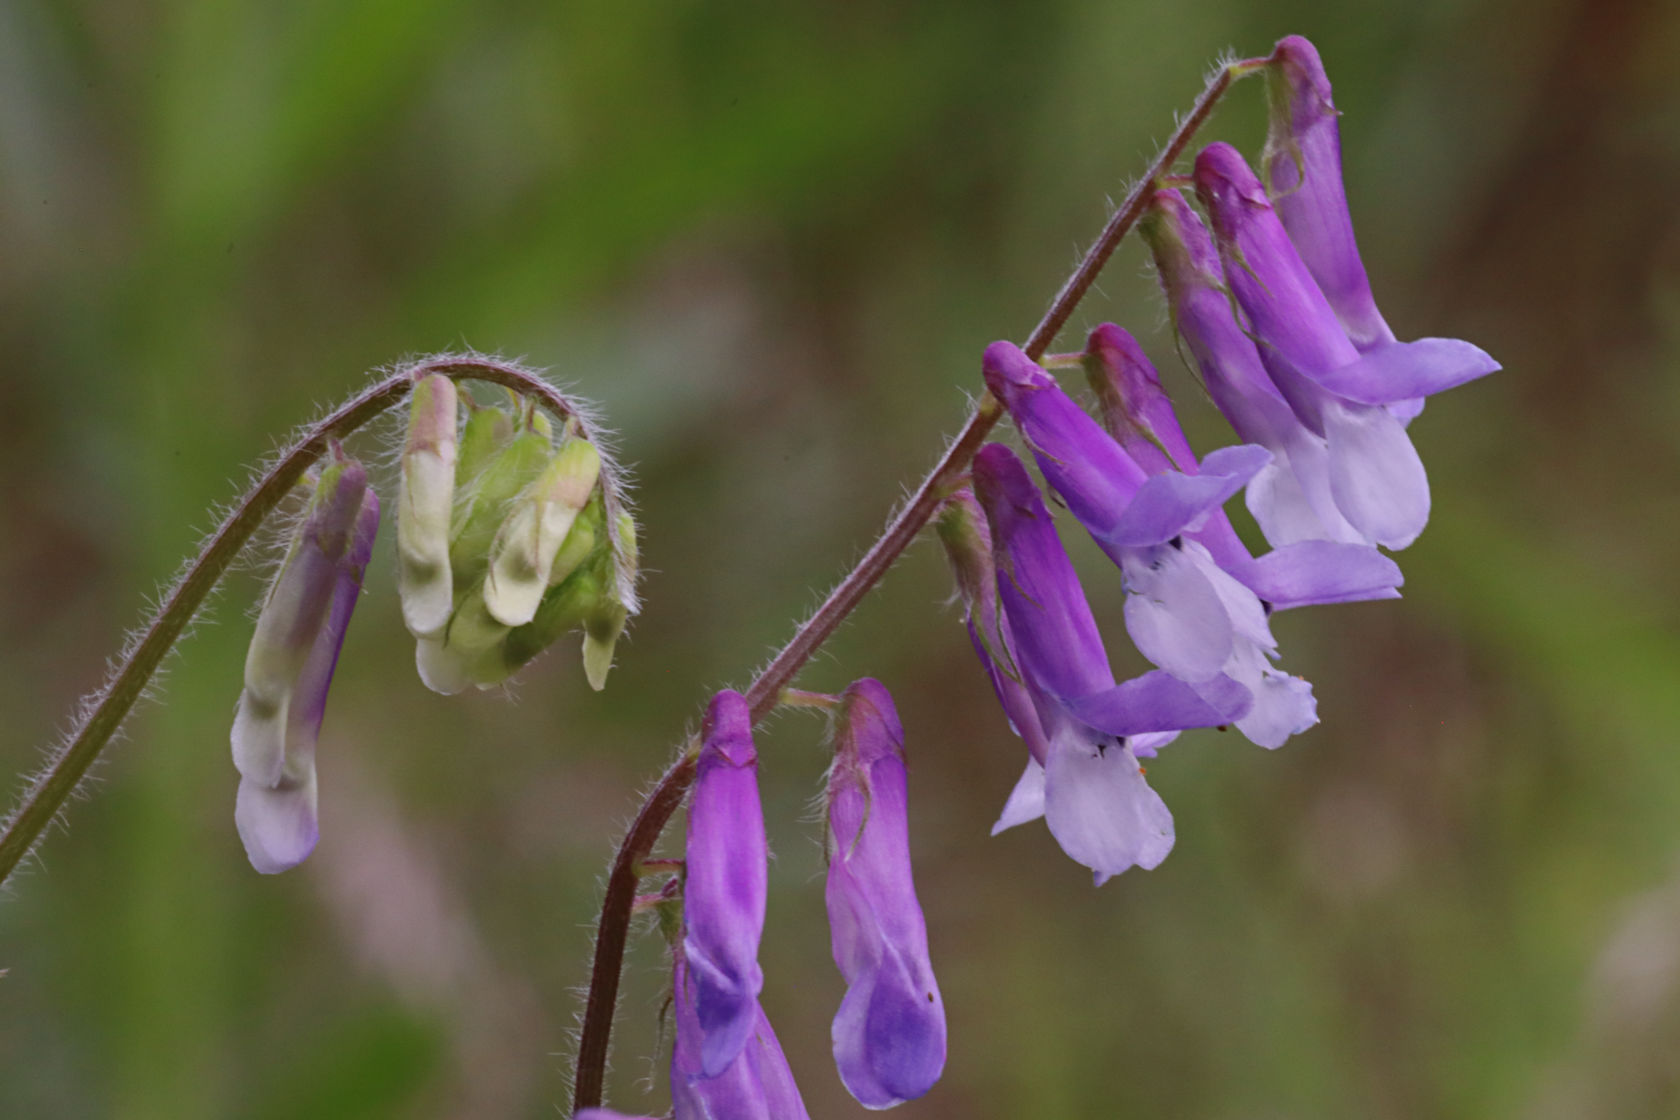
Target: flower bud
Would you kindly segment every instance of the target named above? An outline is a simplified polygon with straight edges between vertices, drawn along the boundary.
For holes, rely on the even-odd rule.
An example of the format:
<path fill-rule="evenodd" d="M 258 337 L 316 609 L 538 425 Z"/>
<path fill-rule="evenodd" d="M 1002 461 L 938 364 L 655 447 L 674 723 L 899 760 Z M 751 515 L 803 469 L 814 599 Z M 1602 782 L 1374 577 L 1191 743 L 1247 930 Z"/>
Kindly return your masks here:
<path fill-rule="evenodd" d="M 834 1055 L 842 1081 L 858 1102 L 871 1109 L 884 1109 L 925 1094 L 939 1078 L 946 1058 L 946 1023 L 943 1005 L 930 964 L 925 923 L 912 881 L 907 820 L 907 784 L 902 729 L 890 695 L 878 681 L 864 678 L 847 689 L 835 718 L 834 759 L 827 788 L 828 866 L 826 897 L 834 959 L 849 987 L 831 1027 Z"/>
<path fill-rule="evenodd" d="M 246 660 L 245 681 L 231 735 L 234 761 L 241 774 L 235 819 L 252 865 L 261 873 L 275 873 L 296 865 L 312 851 L 318 835 L 314 754 L 329 685 L 371 550 L 379 521 L 379 503 L 359 463 L 341 459 L 326 466 L 259 617 Z"/>
<path fill-rule="evenodd" d="M 432 375 L 416 384 L 413 393 L 409 427 L 401 463 L 401 485 L 398 507 L 398 585 L 406 627 L 417 636 L 435 636 L 449 623 L 454 593 L 449 557 L 450 525 L 454 502 L 457 450 L 457 393 L 454 381 L 442 375 Z"/>
<path fill-rule="evenodd" d="M 635 522 L 628 512 L 620 511 L 616 519 L 617 562 L 612 566 L 612 578 L 606 581 L 604 592 L 585 619 L 585 635 L 583 645 L 583 660 L 586 676 L 592 688 L 598 691 L 603 688 L 612 665 L 616 643 L 621 636 L 630 613 L 629 607 L 621 596 L 626 582 L 626 572 L 632 585 L 638 557 Z"/>
<path fill-rule="evenodd" d="M 548 586 L 556 557 L 581 510 L 587 505 L 599 477 L 600 457 L 594 446 L 582 438 L 569 438 L 556 451 L 539 476 L 526 487 L 514 501 L 491 543 L 483 596 L 489 614 L 508 627 L 521 626 L 532 619 Z"/>
<path fill-rule="evenodd" d="M 514 434 L 504 445 L 489 452 L 481 468 L 460 487 L 453 520 L 450 558 L 456 594 L 481 581 L 488 569 L 488 554 L 504 519 L 509 503 L 542 474 L 554 451 L 544 428 L 534 425 Z M 486 409 L 475 415 L 475 419 L 493 410 Z"/>

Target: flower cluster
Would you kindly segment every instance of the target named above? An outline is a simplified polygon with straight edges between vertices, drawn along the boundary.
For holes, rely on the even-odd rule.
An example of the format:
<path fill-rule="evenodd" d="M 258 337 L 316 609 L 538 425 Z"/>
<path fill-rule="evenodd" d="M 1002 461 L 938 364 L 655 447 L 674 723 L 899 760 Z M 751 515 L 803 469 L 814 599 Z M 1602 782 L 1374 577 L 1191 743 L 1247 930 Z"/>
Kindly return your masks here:
<path fill-rule="evenodd" d="M 609 498 L 600 452 L 573 417 L 558 432 L 534 403 L 514 398 L 505 406 L 482 406 L 458 395 L 454 380 L 437 373 L 416 382 L 401 466 L 398 512 L 399 587 L 405 624 L 416 637 L 420 679 L 440 693 L 500 685 L 566 631 L 582 628 L 584 669 L 593 688 L 603 688 L 616 644 L 634 604 L 635 528 L 631 517 Z M 252 865 L 265 874 L 290 869 L 309 855 L 319 838 L 314 755 L 329 685 L 378 528 L 380 504 L 364 468 L 334 444 L 262 608 L 248 652 L 241 696 L 231 736 L 234 761 L 241 775 L 235 819 Z"/>
<path fill-rule="evenodd" d="M 832 1026 L 833 1054 L 842 1082 L 855 1099 L 870 1109 L 884 1109 L 925 1094 L 941 1076 L 947 1051 L 944 1008 L 930 963 L 925 924 L 912 879 L 909 855 L 907 785 L 902 729 L 891 697 L 879 681 L 863 678 L 833 702 L 833 759 L 825 793 L 828 859 L 827 900 L 834 960 L 848 987 Z M 689 808 L 679 931 L 673 938 L 673 1047 L 670 1084 L 675 1120 L 791 1120 L 808 1116 L 788 1066 L 758 998 L 765 981 L 757 960 L 766 909 L 767 851 L 749 709 L 742 695 L 728 690 L 715 696 L 708 709 Z M 604 1120 L 621 1114 L 600 1108 L 579 1115 Z"/>
<path fill-rule="evenodd" d="M 1116 685 L 1094 618 L 1039 491 L 1012 450 L 994 443 L 975 456 L 971 487 L 948 500 L 938 525 L 954 569 L 974 647 L 1030 760 L 994 831 L 1042 816 L 1064 850 L 1102 881 L 1132 866 L 1155 867 L 1173 846 L 1173 821 L 1139 764 L 1186 729 L 1230 724 L 1260 747 L 1275 748 L 1318 721 L 1310 684 L 1281 670 L 1270 618 L 1277 609 L 1399 596 L 1401 570 L 1378 548 L 1401 549 L 1417 538 L 1428 518 L 1427 475 L 1405 430 L 1426 396 L 1493 371 L 1497 363 L 1470 343 L 1439 338 L 1399 343 L 1376 310 L 1354 241 L 1341 179 L 1337 114 L 1315 49 L 1291 36 L 1266 60 L 1272 109 L 1263 183 L 1229 144 L 1212 144 L 1197 157 L 1192 180 L 1208 226 L 1175 187 L 1155 189 L 1142 224 L 1177 329 L 1215 403 L 1243 442 L 1196 458 L 1154 369 L 1133 337 L 1110 323 L 1093 330 L 1077 360 L 1098 402 L 1100 424 L 1067 395 L 1048 371 L 1009 342 L 993 343 L 982 360 L 988 390 L 1006 408 L 1050 489 L 1121 572 L 1126 630 L 1154 671 Z M 1271 550 L 1257 558 L 1240 539 L 1222 506 L 1240 490 Z"/>

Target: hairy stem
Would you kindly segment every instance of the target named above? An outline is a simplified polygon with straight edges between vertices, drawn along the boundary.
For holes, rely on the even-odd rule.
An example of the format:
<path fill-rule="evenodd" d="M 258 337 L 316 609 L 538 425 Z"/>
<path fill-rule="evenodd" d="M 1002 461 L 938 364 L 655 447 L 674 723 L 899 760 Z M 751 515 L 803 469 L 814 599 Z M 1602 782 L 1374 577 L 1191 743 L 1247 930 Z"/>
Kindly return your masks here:
<path fill-rule="evenodd" d="M 578 407 L 539 377 L 517 366 L 477 356 L 446 355 L 417 362 L 370 385 L 321 420 L 310 426 L 245 493 L 169 592 L 141 634 L 115 662 L 103 686 L 84 699 L 67 742 L 55 754 L 45 770 L 31 781 L 0 835 L 0 885 L 4 883 L 37 842 L 105 748 L 162 663 L 243 546 L 333 441 L 346 437 L 407 397 L 415 382 L 433 373 L 497 383 L 536 399 L 563 418 L 580 417 Z M 602 485 L 606 502 L 616 510 L 623 500 L 619 485 L 609 474 Z"/>
<path fill-rule="evenodd" d="M 648 795 L 614 856 L 599 918 L 591 977 L 581 1024 L 573 1092 L 573 1111 L 600 1106 L 623 960 L 641 868 L 693 781 L 699 742 L 691 738 Z M 751 683 L 744 693 L 756 722 L 769 713 L 790 681 L 874 586 L 926 525 L 940 503 L 954 488 L 1003 411 L 998 401 L 986 392 L 944 455 L 862 558 Z M 1062 287 L 1022 347 L 1030 358 L 1040 359 L 1089 290 L 1112 253 L 1141 216 L 1157 180 L 1168 171 L 1234 80 L 1254 70 L 1255 60 L 1221 65 L 1143 176 L 1134 185 Z"/>

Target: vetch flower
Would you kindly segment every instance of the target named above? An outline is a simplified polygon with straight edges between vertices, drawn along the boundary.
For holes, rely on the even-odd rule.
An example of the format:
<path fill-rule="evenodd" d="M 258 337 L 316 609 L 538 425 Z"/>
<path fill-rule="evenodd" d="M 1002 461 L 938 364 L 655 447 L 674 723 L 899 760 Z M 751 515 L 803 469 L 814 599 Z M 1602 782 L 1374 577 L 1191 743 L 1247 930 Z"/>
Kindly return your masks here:
<path fill-rule="evenodd" d="M 1369 541 L 1399 550 L 1414 541 L 1428 521 L 1429 503 L 1427 476 L 1400 419 L 1383 406 L 1426 396 L 1494 371 L 1499 366 L 1481 350 L 1461 340 L 1429 339 L 1384 345 L 1361 356 L 1296 252 L 1257 178 L 1230 144 L 1216 143 L 1200 152 L 1193 172 L 1198 196 L 1209 213 L 1230 288 L 1262 344 L 1261 357 L 1272 380 L 1306 428 L 1326 438 L 1331 493 L 1338 509 Z"/>
<path fill-rule="evenodd" d="M 435 373 L 417 383 L 413 389 L 409 426 L 402 456 L 397 521 L 398 587 L 406 627 L 417 637 L 431 637 L 445 629 L 452 611 L 454 592 L 449 555 L 451 518 L 454 504 L 457 455 L 457 390 L 453 379 Z"/>
<path fill-rule="evenodd" d="M 750 710 L 741 694 L 726 690 L 715 695 L 708 709 L 688 814 L 682 955 L 686 963 L 686 976 L 679 976 L 679 1009 L 691 993 L 698 1076 L 715 1079 L 735 1060 L 755 1028 L 763 979 L 757 956 L 765 915 L 767 880 L 767 847 L 758 790 Z"/>
<path fill-rule="evenodd" d="M 710 1036 L 700 1024 L 699 992 L 683 952 L 677 952 L 673 996 L 675 1031 L 671 1068 L 672 1120 L 808 1120 L 808 1115 L 780 1044 L 762 1008 L 753 1000 L 745 1036 L 735 1056 L 716 1074 L 706 1074 L 703 1055 Z"/>
<path fill-rule="evenodd" d="M 907 778 L 901 725 L 888 690 L 874 679 L 863 679 L 848 687 L 835 714 L 834 757 L 826 790 L 828 866 L 826 897 L 834 959 L 849 987 L 831 1027 L 835 1061 L 846 1089 L 866 1108 L 883 1109 L 921 1096 L 940 1078 L 946 1055 L 946 1024 L 943 1005 L 929 960 L 926 927 L 913 885 L 908 838 Z"/>
<path fill-rule="evenodd" d="M 1252 708 L 1233 722 L 1252 741 L 1272 749 L 1317 721 L 1309 684 L 1269 666 L 1277 650 L 1263 606 L 1252 590 L 1220 567 L 1202 544 L 1184 535 L 1196 530 L 1270 458 L 1264 449 L 1253 444 L 1221 449 L 1209 455 L 1195 476 L 1170 469 L 1150 476 L 1060 388 L 1055 379 L 1010 342 L 998 342 L 987 348 L 983 366 L 988 386 L 1010 412 L 1051 487 L 1122 572 L 1128 593 L 1124 607 L 1127 629 L 1140 652 L 1153 663 L 1196 690 L 1208 685 L 1215 705 L 1233 680 L 1253 694 Z"/>
<path fill-rule="evenodd" d="M 1186 529 L 1183 537 L 1201 544 L 1223 570 L 1237 579 L 1268 605 L 1279 610 L 1314 604 L 1397 597 L 1403 578 L 1396 563 L 1368 545 L 1317 540 L 1297 541 L 1253 558 L 1221 508 L 1211 511 L 1201 528 Z M 1090 333 L 1082 362 L 1105 427 L 1126 453 L 1151 476 L 1174 470 L 1195 476 L 1201 469 L 1152 364 L 1130 333 L 1113 324 L 1102 324 Z M 1315 439 L 1290 414 L 1287 418 L 1305 440 Z M 1270 462 L 1249 482 L 1250 493 L 1260 476 L 1275 467 Z M 1220 308 L 1232 330 L 1236 328 L 1222 302 Z M 1256 377 L 1264 377 L 1253 354 Z"/>
<path fill-rule="evenodd" d="M 1235 320 L 1218 253 L 1207 230 L 1176 189 L 1157 191 L 1140 223 L 1140 231 L 1149 243 L 1175 328 L 1192 355 L 1209 395 L 1242 440 L 1266 447 L 1273 461 L 1260 469 L 1246 489 L 1246 504 L 1269 543 L 1276 549 L 1306 541 L 1368 544 L 1367 538 L 1344 518 L 1330 491 L 1328 448 L 1323 437 L 1308 430 L 1270 379 L 1253 340 Z"/>
<path fill-rule="evenodd" d="M 332 461 L 321 470 L 314 494 L 296 530 L 287 555 L 267 594 L 247 655 L 242 692 L 231 734 L 233 757 L 241 776 L 236 805 L 236 824 L 253 868 L 268 875 L 297 865 L 313 850 L 318 838 L 315 750 L 330 682 L 361 584 L 379 522 L 379 503 L 360 464 L 342 457 L 335 447 Z"/>
<path fill-rule="evenodd" d="M 1343 182 L 1338 118 L 1329 81 L 1315 46 L 1302 36 L 1288 36 L 1277 43 L 1266 70 L 1270 119 L 1262 162 L 1274 209 L 1307 269 L 1357 349 L 1363 352 L 1397 340 L 1378 310 L 1357 247 Z"/>
<path fill-rule="evenodd" d="M 1144 779 L 1136 757 L 1152 753 L 1164 733 L 1224 723 L 1246 716 L 1251 700 L 1247 690 L 1229 677 L 1208 680 L 1197 690 L 1160 669 L 1116 686 L 1092 615 L 1044 503 L 1021 463 L 1008 448 L 994 443 L 979 451 L 973 465 L 974 489 L 991 528 L 998 591 L 1019 679 L 1031 697 L 1044 738 L 1045 759 L 1032 761 L 1011 799 L 1012 817 L 1000 824 L 1015 824 L 1041 814 L 1068 856 L 1092 869 L 1098 884 L 1134 865 L 1152 869 L 1166 856 L 1173 843 L 1172 815 Z"/>

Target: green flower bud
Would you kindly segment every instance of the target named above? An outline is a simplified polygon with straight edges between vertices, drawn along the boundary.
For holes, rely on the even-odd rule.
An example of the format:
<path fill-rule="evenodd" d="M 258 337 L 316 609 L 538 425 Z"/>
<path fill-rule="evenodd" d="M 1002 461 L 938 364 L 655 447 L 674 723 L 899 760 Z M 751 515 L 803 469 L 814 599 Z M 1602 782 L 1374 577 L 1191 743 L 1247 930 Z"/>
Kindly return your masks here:
<path fill-rule="evenodd" d="M 580 438 L 568 438 L 562 443 L 540 475 L 514 500 L 491 545 L 482 598 L 491 616 L 508 626 L 519 626 L 531 621 L 548 586 L 554 562 L 573 525 L 593 493 L 600 471 L 600 456 L 592 444 Z"/>
<path fill-rule="evenodd" d="M 585 620 L 585 635 L 583 645 L 583 660 L 586 676 L 593 690 L 602 690 L 612 665 L 615 646 L 623 631 L 629 615 L 628 606 L 619 598 L 616 574 L 609 571 L 606 591 Z M 619 512 L 616 522 L 620 561 L 626 570 L 633 572 L 637 564 L 636 526 L 629 512 Z"/>
<path fill-rule="evenodd" d="M 433 375 L 415 385 L 407 437 L 401 463 L 401 478 L 398 508 L 398 586 L 406 627 L 417 636 L 435 635 L 448 625 L 454 598 L 449 551 L 457 460 L 457 393 L 454 381 L 442 375 Z"/>
<path fill-rule="evenodd" d="M 518 433 L 488 460 L 477 474 L 460 489 L 455 508 L 450 553 L 454 586 L 457 594 L 477 584 L 484 576 L 488 567 L 488 554 L 509 503 L 542 473 L 553 452 L 549 437 L 540 430 L 528 429 Z"/>

